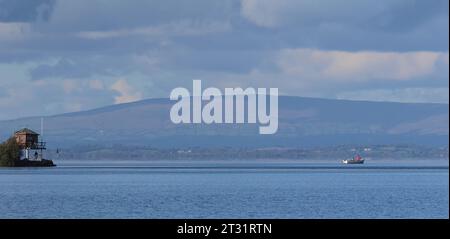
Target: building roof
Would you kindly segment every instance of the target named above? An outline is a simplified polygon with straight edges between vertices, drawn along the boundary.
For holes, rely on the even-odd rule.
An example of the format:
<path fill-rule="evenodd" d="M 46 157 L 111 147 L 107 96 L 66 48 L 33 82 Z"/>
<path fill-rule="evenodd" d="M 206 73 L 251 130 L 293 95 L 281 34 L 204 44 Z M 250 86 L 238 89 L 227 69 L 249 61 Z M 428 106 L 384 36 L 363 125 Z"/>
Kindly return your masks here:
<path fill-rule="evenodd" d="M 27 128 L 24 128 L 20 130 L 14 133 L 17 134 L 22 134 L 35 135 L 39 135 L 38 133 L 34 132 L 34 131 Z"/>

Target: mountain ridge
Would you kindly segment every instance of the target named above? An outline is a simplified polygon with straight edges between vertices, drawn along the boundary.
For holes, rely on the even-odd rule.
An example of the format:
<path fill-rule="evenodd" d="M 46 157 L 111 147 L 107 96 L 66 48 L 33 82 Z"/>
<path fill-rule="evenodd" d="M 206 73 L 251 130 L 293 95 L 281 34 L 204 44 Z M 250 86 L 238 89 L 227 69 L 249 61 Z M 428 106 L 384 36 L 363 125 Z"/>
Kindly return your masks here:
<path fill-rule="evenodd" d="M 397 144 L 448 145 L 448 104 L 432 103 L 409 103 L 342 100 L 287 96 L 279 96 L 280 123 L 278 134 L 262 136 L 257 133 L 258 124 L 232 124 L 214 125 L 198 124 L 176 125 L 171 122 L 169 116 L 170 108 L 175 102 L 165 98 L 153 98 L 140 101 L 97 108 L 84 111 L 45 116 L 45 140 L 54 147 L 77 147 L 77 145 L 153 145 L 157 147 L 212 147 L 213 145 L 227 147 L 303 147 L 348 144 Z M 0 121 L 0 138 L 5 139 L 16 129 L 25 126 L 36 129 L 40 128 L 40 116 Z"/>

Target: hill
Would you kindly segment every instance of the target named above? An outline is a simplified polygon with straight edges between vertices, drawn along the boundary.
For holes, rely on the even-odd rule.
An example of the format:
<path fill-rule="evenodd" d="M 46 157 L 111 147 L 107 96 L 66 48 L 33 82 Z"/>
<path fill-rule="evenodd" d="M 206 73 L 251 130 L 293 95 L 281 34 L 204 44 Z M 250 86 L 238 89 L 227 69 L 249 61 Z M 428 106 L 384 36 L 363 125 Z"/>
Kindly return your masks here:
<path fill-rule="evenodd" d="M 85 145 L 109 146 L 117 144 L 123 145 L 148 146 L 159 148 L 200 147 L 235 147 L 248 148 L 271 147 L 311 147 L 350 144 L 359 145 L 372 144 L 409 144 L 433 146 L 448 146 L 449 124 L 448 104 L 426 104 L 355 101 L 279 96 L 279 129 L 276 135 L 258 135 L 258 125 L 240 124 L 205 125 L 207 124 L 175 125 L 170 121 L 169 111 L 174 102 L 167 99 L 150 99 L 137 102 L 110 106 L 92 110 L 45 117 L 45 139 L 52 148 L 72 148 Z M 0 139 L 5 140 L 17 129 L 25 127 L 40 129 L 40 116 L 12 120 L 0 121 Z"/>

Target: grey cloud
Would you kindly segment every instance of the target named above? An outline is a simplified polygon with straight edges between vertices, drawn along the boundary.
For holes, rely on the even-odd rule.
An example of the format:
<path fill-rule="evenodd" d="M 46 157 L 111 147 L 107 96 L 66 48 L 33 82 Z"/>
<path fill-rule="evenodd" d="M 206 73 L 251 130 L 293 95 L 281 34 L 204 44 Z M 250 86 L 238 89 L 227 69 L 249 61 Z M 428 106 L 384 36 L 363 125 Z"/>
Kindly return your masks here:
<path fill-rule="evenodd" d="M 39 58 L 71 58 L 74 54 L 101 55 L 111 58 L 132 54 L 137 54 L 151 50 L 158 50 L 162 56 L 167 49 L 162 46 L 166 42 L 170 42 L 170 48 L 187 49 L 191 52 L 225 51 L 234 52 L 279 50 L 285 48 L 313 48 L 356 51 L 361 50 L 402 51 L 430 50 L 435 51 L 448 51 L 448 6 L 448 1 L 429 1 L 396 0 L 392 1 L 368 1 L 352 0 L 345 3 L 335 3 L 335 9 L 327 5 L 330 1 L 300 1 L 313 3 L 314 9 L 298 9 L 299 1 L 286 1 L 293 4 L 289 11 L 281 15 L 290 23 L 273 29 L 256 26 L 246 19 L 246 15 L 240 11 L 241 4 L 238 0 L 162 1 L 137 1 L 132 3 L 116 0 L 106 2 L 87 0 L 73 1 L 67 0 L 56 2 L 50 22 L 31 24 L 32 34 L 19 41 L 0 45 L 0 61 L 16 60 L 21 61 Z M 134 32 L 138 29 L 149 27 L 157 29 L 162 26 L 183 21 L 202 24 L 212 22 L 231 24 L 230 32 L 208 32 L 204 34 L 181 36 L 171 34 L 149 35 L 129 34 L 124 37 L 92 39 L 79 38 L 79 34 L 83 32 L 105 33 L 101 36 L 115 35 L 125 32 Z M 270 18 L 257 10 L 253 11 L 257 17 Z M 277 4 L 278 1 L 267 1 L 268 4 Z M 230 67 L 223 67 L 230 70 L 234 64 L 230 61 Z M 266 0 L 254 1 L 263 4 Z"/>
<path fill-rule="evenodd" d="M 195 1 L 187 0 L 150 1 L 140 0 L 129 2 L 119 0 L 100 1 L 96 0 L 78 0 L 76 1 L 58 1 L 52 19 L 51 23 L 45 26 L 41 26 L 43 30 L 64 32 L 91 31 L 97 31 L 101 30 L 105 31 L 136 28 L 141 27 L 155 26 L 160 24 L 176 22 L 189 19 L 197 22 L 213 20 L 230 20 L 235 8 L 239 7 L 236 0 L 199 0 Z"/>
<path fill-rule="evenodd" d="M 29 72 L 32 80 L 38 80 L 48 78 L 87 78 L 94 75 L 113 76 L 124 74 L 131 71 L 130 66 L 131 66 L 130 59 L 125 57 L 124 58 L 106 59 L 107 57 L 76 58 L 64 58 L 59 60 L 54 64 L 41 64 L 33 68 Z"/>
<path fill-rule="evenodd" d="M 43 64 L 38 66 L 34 68 L 30 71 L 31 77 L 32 80 L 36 80 L 49 77 L 72 77 L 76 78 L 87 77 L 90 75 L 90 71 L 85 67 L 79 67 L 73 62 L 66 59 L 59 60 L 55 65 Z"/>
<path fill-rule="evenodd" d="M 448 22 L 449 6 L 449 0 L 437 0 L 433 1 L 419 0 L 403 0 L 382 12 L 378 15 L 368 20 L 373 23 L 374 27 L 386 30 L 397 31 L 404 31 L 411 30 L 415 27 L 441 16 L 447 16 L 447 20 Z"/>
<path fill-rule="evenodd" d="M 411 29 L 437 16 L 442 15 L 448 16 L 448 8 L 449 4 L 447 0 L 425 1 L 427 0 L 392 0 L 388 1 L 370 0 L 348 0 L 344 2 L 340 1 L 328 0 L 317 1 L 315 0 L 281 0 L 277 1 L 265 0 L 242 0 L 242 13 L 244 17 L 259 26 L 272 28 L 295 27 L 316 27 L 325 24 L 336 24 L 371 29 L 395 30 L 399 31 Z"/>
<path fill-rule="evenodd" d="M 26 32 L 17 31 L 17 39 L 2 41 L 0 45 L 0 64 L 9 63 L 26 65 L 24 75 L 28 74 L 32 80 L 46 79 L 42 81 L 25 82 L 30 85 L 45 84 L 34 98 L 19 104 L 28 105 L 30 109 L 41 104 L 47 105 L 48 113 L 66 112 L 65 106 L 76 101 L 85 108 L 114 103 L 114 97 L 108 87 L 119 78 L 128 79 L 134 88 L 139 88 L 145 97 L 165 97 L 173 87 L 183 86 L 190 87 L 192 78 L 200 78 L 210 85 L 220 87 L 224 84 L 248 86 L 276 86 L 288 94 L 326 97 L 335 97 L 340 92 L 356 90 L 395 88 L 448 88 L 448 65 L 447 72 L 412 80 L 395 82 L 381 79 L 368 82 L 347 84 L 339 83 L 334 84 L 291 76 L 281 75 L 272 60 L 282 49 L 309 49 L 347 51 L 401 52 L 418 51 L 448 52 L 448 1 L 404 0 L 371 1 L 353 0 L 342 1 L 292 0 L 252 0 L 256 4 L 268 4 L 268 13 L 252 7 L 248 13 L 242 9 L 249 0 L 164 0 L 145 1 L 101 0 L 10 1 L 0 0 L 0 38 L 8 34 L 17 22 L 27 28 Z M 84 89 L 65 94 L 60 90 L 64 80 L 72 80 L 83 85 L 93 79 L 101 79 L 105 84 L 105 90 Z M 209 23 L 226 26 L 225 30 L 208 29 Z M 278 12 L 276 4 L 282 1 L 289 7 Z M 24 82 L 12 82 L 12 88 L 23 89 Z M 263 25 L 273 17 L 276 24 Z M 185 32 L 194 34 L 184 34 L 175 26 L 182 27 Z M 52 104 L 51 101 L 60 101 L 65 104 Z"/>
<path fill-rule="evenodd" d="M 7 93 L 6 89 L 5 89 L 1 87 L 0 88 L 0 99 L 7 96 Z"/>
<path fill-rule="evenodd" d="M 31 1 L 27 0 L 0 0 L 0 22 L 31 22 L 39 20 L 46 21 L 50 18 L 55 2 L 55 0 L 35 0 Z"/>

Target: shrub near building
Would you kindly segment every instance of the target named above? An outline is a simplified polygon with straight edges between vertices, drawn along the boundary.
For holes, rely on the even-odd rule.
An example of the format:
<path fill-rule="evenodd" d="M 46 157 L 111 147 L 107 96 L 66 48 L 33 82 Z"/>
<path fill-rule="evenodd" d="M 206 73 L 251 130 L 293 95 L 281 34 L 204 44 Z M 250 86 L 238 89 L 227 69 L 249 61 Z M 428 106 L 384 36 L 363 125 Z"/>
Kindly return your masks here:
<path fill-rule="evenodd" d="M 20 156 L 20 148 L 16 141 L 16 140 L 13 136 L 6 141 L 1 144 L 0 145 L 0 166 L 10 166 L 8 167 L 14 166 L 16 161 L 19 160 Z"/>

